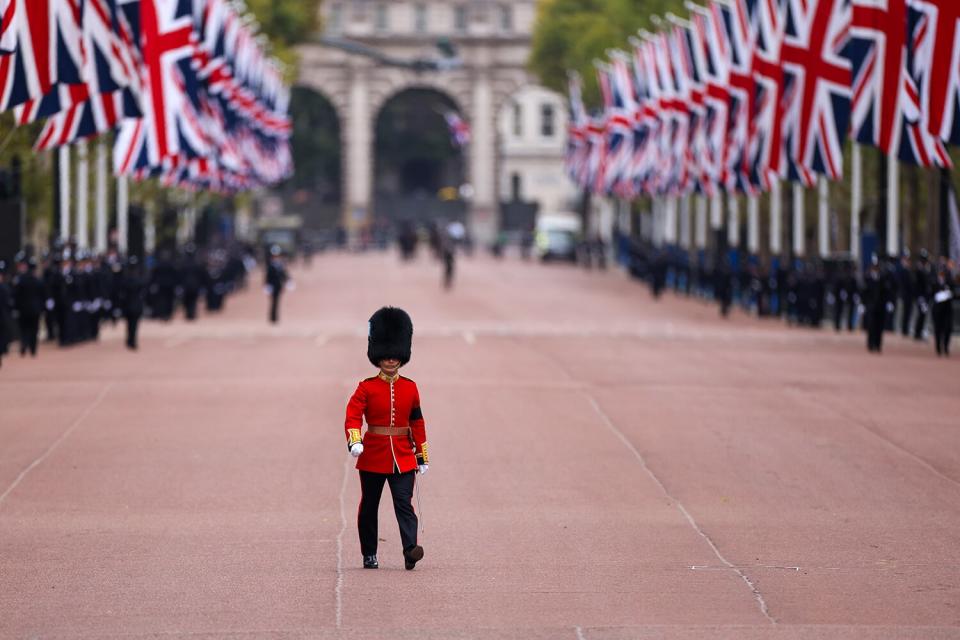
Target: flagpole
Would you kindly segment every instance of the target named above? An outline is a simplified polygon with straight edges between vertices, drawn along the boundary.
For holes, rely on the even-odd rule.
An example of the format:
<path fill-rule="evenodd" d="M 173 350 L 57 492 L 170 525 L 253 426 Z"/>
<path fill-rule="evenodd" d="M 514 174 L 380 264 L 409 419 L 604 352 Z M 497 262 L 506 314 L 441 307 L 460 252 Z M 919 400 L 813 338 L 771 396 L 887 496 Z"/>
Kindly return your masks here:
<path fill-rule="evenodd" d="M 821 258 L 827 257 L 830 251 L 828 222 L 829 212 L 829 184 L 825 176 L 821 175 L 818 178 L 818 251 Z"/>
<path fill-rule="evenodd" d="M 691 246 L 691 230 L 690 207 L 690 194 L 685 194 L 681 196 L 679 204 L 679 218 L 680 234 L 679 243 L 682 248 L 689 250 Z"/>
<path fill-rule="evenodd" d="M 893 257 L 899 255 L 900 251 L 899 232 L 899 162 L 895 156 L 889 155 L 887 159 L 887 255 Z"/>
<path fill-rule="evenodd" d="M 863 178 L 862 155 L 860 144 L 852 143 L 851 203 L 850 222 L 850 252 L 855 261 L 860 258 L 860 213 L 862 209 L 863 193 Z"/>
<path fill-rule="evenodd" d="M 70 150 L 69 146 L 63 145 L 58 148 L 59 192 L 60 239 L 65 243 L 69 242 L 71 230 L 70 219 Z"/>
<path fill-rule="evenodd" d="M 778 178 L 774 178 L 770 186 L 769 196 L 770 198 L 770 251 L 772 256 L 779 256 L 782 252 L 782 203 L 781 186 Z"/>
<path fill-rule="evenodd" d="M 728 208 L 728 235 L 727 233 L 728 245 L 731 247 L 739 247 L 740 228 L 739 211 L 739 203 L 735 193 L 729 193 L 727 198 Z"/>
<path fill-rule="evenodd" d="M 793 252 L 795 257 L 802 257 L 805 253 L 805 215 L 804 188 L 802 184 L 793 182 L 792 187 L 793 237 Z"/>
<path fill-rule="evenodd" d="M 695 223 L 696 227 L 695 232 L 695 245 L 698 250 L 706 248 L 707 234 L 707 200 L 705 195 L 701 194 L 694 196 L 696 208 L 695 214 L 696 218 Z"/>
<path fill-rule="evenodd" d="M 710 226 L 712 230 L 718 230 L 722 228 L 723 224 L 723 202 L 721 193 L 717 190 L 711 197 Z"/>
<path fill-rule="evenodd" d="M 117 195 L 116 193 L 117 238 L 118 252 L 122 255 L 126 255 L 128 248 L 128 213 L 129 203 L 128 180 L 127 176 L 121 175 L 116 179 Z"/>
<path fill-rule="evenodd" d="M 749 254 L 756 255 L 759 251 L 759 198 L 752 194 L 747 196 L 748 237 L 747 240 Z"/>
<path fill-rule="evenodd" d="M 89 196 L 89 170 L 87 141 L 85 139 L 77 142 L 77 172 L 76 176 L 77 186 L 77 212 L 76 216 L 77 234 L 77 241 L 78 249 L 89 249 L 89 229 L 88 218 Z"/>
<path fill-rule="evenodd" d="M 96 201 L 95 208 L 96 217 L 95 238 L 95 250 L 101 254 L 107 250 L 107 152 L 105 143 L 101 140 L 96 144 L 96 173 L 95 196 Z"/>

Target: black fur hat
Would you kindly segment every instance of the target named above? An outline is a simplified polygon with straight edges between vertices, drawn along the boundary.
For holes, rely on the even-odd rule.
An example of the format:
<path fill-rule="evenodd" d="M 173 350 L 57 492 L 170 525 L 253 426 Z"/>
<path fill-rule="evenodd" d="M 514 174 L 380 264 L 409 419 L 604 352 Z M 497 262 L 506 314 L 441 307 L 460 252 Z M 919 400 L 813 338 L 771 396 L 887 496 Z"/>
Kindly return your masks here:
<path fill-rule="evenodd" d="M 381 360 L 394 358 L 398 359 L 402 365 L 410 361 L 413 329 L 412 321 L 407 313 L 401 309 L 393 307 L 383 307 L 374 313 L 369 320 L 368 343 L 367 357 L 373 365 L 378 367 Z"/>

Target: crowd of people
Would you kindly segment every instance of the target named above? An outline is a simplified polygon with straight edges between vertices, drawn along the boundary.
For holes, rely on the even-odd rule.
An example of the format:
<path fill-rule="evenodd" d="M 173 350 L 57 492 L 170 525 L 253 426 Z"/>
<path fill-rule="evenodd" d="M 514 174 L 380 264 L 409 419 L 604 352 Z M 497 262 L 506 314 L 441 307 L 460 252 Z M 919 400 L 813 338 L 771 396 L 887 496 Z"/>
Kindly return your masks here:
<path fill-rule="evenodd" d="M 39 256 L 30 251 L 19 254 L 10 266 L 0 261 L 0 364 L 14 342 L 19 342 L 19 355 L 36 357 L 42 329 L 45 342 L 65 347 L 98 340 L 101 325 L 126 322 L 126 346 L 132 350 L 138 349 L 138 330 L 141 317 L 170 321 L 181 306 L 186 320 L 192 321 L 198 318 L 198 308 L 202 300 L 208 312 L 220 312 L 229 293 L 246 287 L 247 274 L 255 262 L 249 248 L 240 246 L 227 250 L 198 251 L 190 246 L 177 253 L 165 249 L 142 260 L 134 255 L 124 258 L 114 247 L 100 256 L 68 245 Z"/>
<path fill-rule="evenodd" d="M 924 249 L 916 255 L 884 260 L 874 256 L 862 274 L 852 260 L 796 260 L 792 262 L 775 258 L 764 264 L 753 258 L 741 262 L 734 251 L 711 263 L 704 251 L 695 255 L 676 247 L 658 247 L 629 238 L 619 240 L 619 258 L 633 276 L 648 282 L 655 299 L 666 290 L 715 302 L 724 317 L 735 304 L 755 315 L 785 320 L 791 325 L 818 329 L 830 325 L 837 331 L 866 331 L 868 351 L 880 353 L 884 332 L 896 332 L 919 341 L 927 341 L 931 326 L 937 356 L 948 356 L 954 320 L 953 301 L 958 295 L 958 265 L 947 257 L 931 258 Z"/>

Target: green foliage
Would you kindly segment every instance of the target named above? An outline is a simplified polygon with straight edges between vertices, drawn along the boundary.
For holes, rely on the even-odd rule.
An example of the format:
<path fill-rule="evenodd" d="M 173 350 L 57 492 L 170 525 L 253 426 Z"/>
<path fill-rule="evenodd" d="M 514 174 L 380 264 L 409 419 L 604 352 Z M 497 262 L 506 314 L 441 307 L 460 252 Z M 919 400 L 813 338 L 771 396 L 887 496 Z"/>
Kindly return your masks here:
<path fill-rule="evenodd" d="M 297 60 L 293 47 L 297 44 L 309 39 L 319 28 L 319 9 L 321 0 L 247 0 L 248 9 L 258 21 L 260 30 L 270 41 L 270 53 L 284 64 L 286 78 L 291 81 L 294 79 Z"/>
<path fill-rule="evenodd" d="M 532 51 L 528 63 L 531 70 L 545 86 L 565 94 L 567 89 L 567 70 L 574 70 L 580 73 L 584 81 L 584 100 L 588 107 L 597 107 L 600 101 L 593 61 L 607 59 L 607 50 L 614 49 L 629 50 L 629 37 L 636 35 L 638 29 L 655 29 L 654 20 L 672 11 L 678 15 L 686 15 L 682 0 L 540 0 L 534 33 Z"/>

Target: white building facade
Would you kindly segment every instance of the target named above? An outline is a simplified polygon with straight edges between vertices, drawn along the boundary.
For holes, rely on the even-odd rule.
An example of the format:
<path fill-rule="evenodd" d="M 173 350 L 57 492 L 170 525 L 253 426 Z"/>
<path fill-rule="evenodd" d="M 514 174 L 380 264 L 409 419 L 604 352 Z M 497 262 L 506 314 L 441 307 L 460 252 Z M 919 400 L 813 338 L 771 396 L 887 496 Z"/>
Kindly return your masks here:
<path fill-rule="evenodd" d="M 382 1 L 362 0 L 326 0 L 321 8 L 325 34 L 364 45 L 394 59 L 438 58 L 437 41 L 446 40 L 453 44 L 462 63 L 451 70 L 419 72 L 390 65 L 318 43 L 300 46 L 300 84 L 326 96 L 336 109 L 340 122 L 344 183 L 344 222 L 352 230 L 371 221 L 374 126 L 380 110 L 394 96 L 410 88 L 432 89 L 449 97 L 473 130 L 466 158 L 467 181 L 472 188 L 468 220 L 476 239 L 484 243 L 497 234 L 499 202 L 509 200 L 518 181 L 521 198 L 539 202 L 542 209 L 562 207 L 571 190 L 564 179 L 562 167 L 567 115 L 563 97 L 539 87 L 526 68 L 536 10 L 536 0 L 501 1 L 479 0 Z"/>

